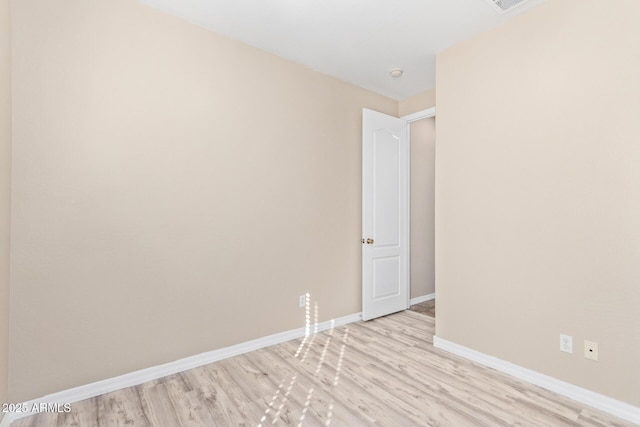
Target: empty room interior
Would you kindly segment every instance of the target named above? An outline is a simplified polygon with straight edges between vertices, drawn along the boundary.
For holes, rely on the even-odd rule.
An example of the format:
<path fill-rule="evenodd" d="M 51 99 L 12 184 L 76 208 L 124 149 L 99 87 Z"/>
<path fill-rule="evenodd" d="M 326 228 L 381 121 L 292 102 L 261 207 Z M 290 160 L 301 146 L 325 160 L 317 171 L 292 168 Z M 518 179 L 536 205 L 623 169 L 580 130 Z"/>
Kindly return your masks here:
<path fill-rule="evenodd" d="M 640 426 L 640 0 L 394 0 L 305 2 L 298 0 L 0 0 L 0 427 L 67 426 L 503 426 Z"/>

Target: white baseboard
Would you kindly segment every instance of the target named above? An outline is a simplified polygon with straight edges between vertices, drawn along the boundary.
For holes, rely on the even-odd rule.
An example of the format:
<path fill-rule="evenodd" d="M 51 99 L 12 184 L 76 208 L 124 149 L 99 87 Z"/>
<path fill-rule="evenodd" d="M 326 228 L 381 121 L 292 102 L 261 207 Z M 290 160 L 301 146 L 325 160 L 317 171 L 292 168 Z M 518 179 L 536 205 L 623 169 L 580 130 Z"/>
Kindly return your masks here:
<path fill-rule="evenodd" d="M 430 293 L 432 294 L 425 295 L 418 297 L 410 299 L 410 305 L 413 305 L 427 301 L 434 300 L 435 298 L 435 293 Z"/>
<path fill-rule="evenodd" d="M 312 333 L 319 332 L 350 323 L 363 319 L 361 313 L 354 314 L 312 325 L 308 328 L 304 327 L 283 332 L 224 348 L 181 359 L 176 361 L 145 369 L 109 379 L 62 391 L 23 403 L 19 407 L 26 408 L 36 408 L 43 404 L 72 404 L 87 399 L 125 388 L 134 386 L 166 376 L 235 356 L 291 340 L 304 337 L 308 330 Z M 9 427 L 11 422 L 38 412 L 29 410 L 25 412 L 19 412 L 7 413 L 0 423 L 0 427 Z"/>
<path fill-rule="evenodd" d="M 574 385 L 520 366 L 443 339 L 434 335 L 433 343 L 435 347 L 457 355 L 483 365 L 497 370 L 564 396 L 581 403 L 592 407 L 628 421 L 640 425 L 640 408 Z"/>

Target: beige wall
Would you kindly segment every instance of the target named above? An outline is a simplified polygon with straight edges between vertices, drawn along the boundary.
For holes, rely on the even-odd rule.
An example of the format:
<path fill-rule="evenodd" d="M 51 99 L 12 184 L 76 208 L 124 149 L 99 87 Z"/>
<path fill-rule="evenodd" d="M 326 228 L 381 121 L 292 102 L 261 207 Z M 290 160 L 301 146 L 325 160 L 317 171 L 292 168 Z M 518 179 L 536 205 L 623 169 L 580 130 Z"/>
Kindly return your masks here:
<path fill-rule="evenodd" d="M 433 107 L 436 105 L 436 94 L 435 89 L 431 89 L 418 94 L 403 100 L 399 102 L 399 109 L 398 114 L 400 117 Z"/>
<path fill-rule="evenodd" d="M 410 157 L 411 163 L 410 171 L 411 193 L 410 221 L 411 267 L 411 299 L 435 293 L 435 159 L 435 118 L 426 118 L 411 123 L 410 127 L 411 149 Z"/>
<path fill-rule="evenodd" d="M 557 0 L 545 3 L 502 26 L 452 48 L 437 56 L 438 131 L 438 154 L 436 162 L 436 274 L 438 305 L 437 336 L 635 405 L 640 405 L 640 265 L 640 166 L 640 43 L 640 1 Z M 596 363 L 582 357 L 584 339 L 599 342 L 600 361 Z M 574 336 L 574 355 L 559 352 L 559 333 Z"/>
<path fill-rule="evenodd" d="M 10 0 L 0 0 L 0 404 L 8 401 L 8 365 L 9 323 L 9 290 L 10 244 L 9 236 L 10 232 L 10 215 L 11 207 L 10 203 L 11 155 L 11 59 L 10 32 Z"/>
<path fill-rule="evenodd" d="M 10 399 L 20 401 L 304 325 L 304 312 L 298 306 L 298 296 L 308 291 L 318 304 L 321 321 L 361 311 L 360 257 L 361 191 L 361 109 L 365 107 L 397 115 L 397 102 L 344 83 L 142 6 L 133 0 L 64 0 L 53 2 L 23 0 L 14 4 L 14 120 L 12 291 Z"/>

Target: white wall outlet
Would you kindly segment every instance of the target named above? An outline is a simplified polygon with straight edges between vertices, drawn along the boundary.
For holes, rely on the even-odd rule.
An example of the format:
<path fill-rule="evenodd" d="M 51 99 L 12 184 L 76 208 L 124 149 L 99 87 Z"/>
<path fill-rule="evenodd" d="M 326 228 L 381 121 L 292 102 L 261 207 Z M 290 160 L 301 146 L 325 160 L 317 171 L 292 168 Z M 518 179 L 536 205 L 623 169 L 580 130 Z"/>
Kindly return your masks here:
<path fill-rule="evenodd" d="M 560 337 L 560 350 L 564 352 L 571 353 L 573 353 L 573 351 L 572 336 L 561 334 Z"/>
<path fill-rule="evenodd" d="M 299 307 L 305 307 L 307 299 L 306 294 L 305 295 L 301 295 L 299 298 Z"/>
<path fill-rule="evenodd" d="M 586 340 L 584 342 L 584 357 L 591 360 L 596 361 L 598 361 L 598 343 Z"/>

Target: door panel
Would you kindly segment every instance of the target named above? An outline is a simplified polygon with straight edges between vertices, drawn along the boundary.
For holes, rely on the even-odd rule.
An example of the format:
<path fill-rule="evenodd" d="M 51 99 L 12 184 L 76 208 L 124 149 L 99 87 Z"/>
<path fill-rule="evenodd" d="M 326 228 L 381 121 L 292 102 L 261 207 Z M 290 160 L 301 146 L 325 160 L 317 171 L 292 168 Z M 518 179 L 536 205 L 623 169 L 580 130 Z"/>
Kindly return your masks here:
<path fill-rule="evenodd" d="M 407 134 L 407 124 L 404 120 L 366 109 L 363 112 L 363 297 L 363 319 L 367 320 L 408 308 L 409 295 L 408 268 L 408 210 L 409 206 L 408 187 L 409 160 Z"/>
<path fill-rule="evenodd" d="M 374 132 L 373 138 L 373 155 L 374 159 L 373 182 L 374 188 L 372 193 L 374 198 L 373 202 L 374 206 L 373 227 L 377 247 L 399 246 L 400 214 L 399 210 L 400 162 L 400 145 L 398 136 L 391 134 L 387 129 Z"/>
<path fill-rule="evenodd" d="M 396 256 L 397 257 L 380 258 L 373 260 L 373 271 L 373 300 L 378 301 L 385 298 L 396 296 L 398 295 L 400 291 L 399 287 L 400 283 L 400 258 Z"/>

